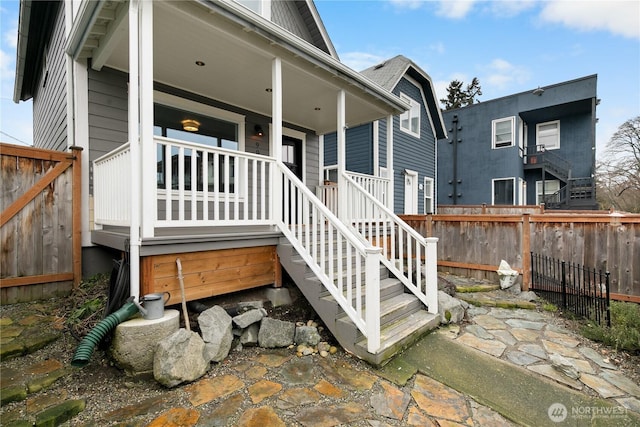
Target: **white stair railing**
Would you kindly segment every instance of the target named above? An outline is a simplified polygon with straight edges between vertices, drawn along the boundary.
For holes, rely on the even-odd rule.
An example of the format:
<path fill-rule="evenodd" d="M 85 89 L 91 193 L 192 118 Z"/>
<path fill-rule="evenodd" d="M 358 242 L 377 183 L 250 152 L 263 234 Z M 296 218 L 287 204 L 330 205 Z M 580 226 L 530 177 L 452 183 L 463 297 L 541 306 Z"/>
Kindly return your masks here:
<path fill-rule="evenodd" d="M 338 219 L 285 165 L 278 163 L 278 169 L 282 179 L 282 201 L 273 201 L 281 204 L 282 218 L 278 221 L 281 230 L 336 301 L 367 339 L 369 353 L 376 353 L 380 346 L 380 248 L 373 246 Z M 274 206 L 274 212 L 279 210 Z M 364 307 L 362 303 L 364 295 Z"/>
<path fill-rule="evenodd" d="M 403 221 L 381 202 L 370 194 L 347 173 L 344 180 L 345 188 L 339 191 L 345 191 L 345 197 L 340 199 L 349 201 L 345 210 L 346 218 L 360 234 L 374 245 L 382 248 L 381 258 L 384 265 L 415 295 L 426 305 L 430 313 L 437 313 L 438 306 L 437 293 L 437 238 L 425 238 Z"/>

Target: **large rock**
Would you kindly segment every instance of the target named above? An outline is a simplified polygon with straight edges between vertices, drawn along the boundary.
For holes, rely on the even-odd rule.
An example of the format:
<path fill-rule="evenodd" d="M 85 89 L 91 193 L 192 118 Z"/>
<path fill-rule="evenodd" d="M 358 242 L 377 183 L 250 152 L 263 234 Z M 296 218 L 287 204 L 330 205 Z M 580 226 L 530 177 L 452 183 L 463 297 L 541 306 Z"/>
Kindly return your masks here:
<path fill-rule="evenodd" d="M 262 319 L 260 329 L 258 335 L 258 342 L 260 347 L 269 348 L 286 347 L 293 344 L 296 324 L 294 323 L 266 317 Z"/>
<path fill-rule="evenodd" d="M 258 337 L 260 325 L 257 323 L 253 323 L 243 330 L 240 336 L 239 341 L 242 346 L 256 346 L 258 343 Z"/>
<path fill-rule="evenodd" d="M 201 337 L 195 332 L 180 328 L 177 332 L 159 342 L 154 356 L 153 371 L 155 380 L 167 387 L 174 387 L 184 382 L 190 382 L 199 378 L 205 374 L 209 366 L 209 362 L 204 356 L 205 344 Z"/>
<path fill-rule="evenodd" d="M 466 302 L 460 300 L 449 295 L 443 291 L 438 291 L 438 312 L 441 316 L 441 324 L 458 323 L 462 321 L 465 315 L 465 311 L 468 306 Z"/>
<path fill-rule="evenodd" d="M 222 307 L 218 306 L 214 306 L 209 309 L 201 313 L 198 318 L 198 323 L 201 331 L 202 337 L 206 345 L 205 356 L 209 361 L 219 362 L 225 359 L 229 353 L 233 339 L 232 324 L 232 319 Z"/>
<path fill-rule="evenodd" d="M 232 318 L 234 324 L 240 328 L 244 329 L 250 325 L 261 321 L 267 314 L 265 309 L 261 308 L 259 309 L 252 309 L 236 316 Z"/>
<path fill-rule="evenodd" d="M 321 338 L 316 327 L 310 326 L 297 326 L 295 330 L 295 335 L 294 339 L 296 344 L 306 344 L 311 346 L 315 346 L 320 342 Z"/>

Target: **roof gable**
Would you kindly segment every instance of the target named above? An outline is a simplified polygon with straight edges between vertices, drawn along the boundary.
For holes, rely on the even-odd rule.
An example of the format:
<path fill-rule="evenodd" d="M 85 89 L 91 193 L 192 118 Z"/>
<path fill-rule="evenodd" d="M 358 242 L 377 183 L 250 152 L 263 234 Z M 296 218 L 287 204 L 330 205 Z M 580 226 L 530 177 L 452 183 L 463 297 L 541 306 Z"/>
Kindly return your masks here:
<path fill-rule="evenodd" d="M 412 61 L 402 55 L 399 55 L 381 63 L 362 71 L 361 74 L 380 86 L 389 91 L 393 91 L 396 87 L 402 78 L 406 75 L 410 77 L 421 85 L 426 98 L 427 103 L 426 107 L 432 119 L 435 134 L 438 139 L 445 138 L 447 135 L 439 104 L 438 103 L 434 86 L 429 75 Z"/>

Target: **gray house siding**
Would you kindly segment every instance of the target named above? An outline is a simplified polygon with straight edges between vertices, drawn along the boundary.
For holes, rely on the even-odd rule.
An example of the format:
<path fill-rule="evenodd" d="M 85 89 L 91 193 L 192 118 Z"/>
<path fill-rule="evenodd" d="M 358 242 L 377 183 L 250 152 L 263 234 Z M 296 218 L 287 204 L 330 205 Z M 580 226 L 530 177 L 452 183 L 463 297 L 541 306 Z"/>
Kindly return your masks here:
<path fill-rule="evenodd" d="M 597 76 L 594 75 L 545 87 L 535 92 L 529 91 L 452 110 L 442 112 L 447 128 L 454 130 L 454 116 L 458 119 L 457 134 L 450 130 L 448 139 L 438 141 L 438 204 L 471 204 L 492 203 L 492 179 L 508 178 L 521 178 L 526 181 L 526 204 L 536 204 L 536 182 L 542 180 L 541 169 L 529 169 L 525 167 L 519 144 L 522 137 L 519 124 L 524 124 L 526 131 L 526 138 L 523 144 L 533 151 L 538 143 L 537 138 L 537 124 L 558 120 L 560 125 L 560 148 L 547 151 L 571 164 L 571 178 L 591 177 L 594 172 L 595 114 Z M 492 120 L 515 116 L 515 146 L 492 149 Z M 454 144 L 457 149 L 457 172 L 454 176 Z M 547 181 L 558 179 L 548 172 L 546 176 Z M 453 195 L 455 182 L 457 198 Z M 561 187 L 567 183 L 560 181 Z"/>
<path fill-rule="evenodd" d="M 67 150 L 67 84 L 65 44 L 66 43 L 64 26 L 65 20 L 63 4 L 57 10 L 52 34 L 43 56 L 42 68 L 39 75 L 33 98 L 33 142 L 35 147 L 63 151 Z"/>
<path fill-rule="evenodd" d="M 371 123 L 347 129 L 346 134 L 346 145 L 345 149 L 346 153 L 346 170 L 359 173 L 368 174 L 373 174 L 373 153 L 372 149 L 373 133 L 372 123 Z M 331 133 L 326 136 L 324 149 L 325 165 L 333 165 L 337 164 L 337 137 L 335 133 Z"/>
<path fill-rule="evenodd" d="M 515 146 L 492 149 L 492 120 L 512 117 L 514 113 L 513 101 L 505 100 L 507 102 L 484 105 L 483 114 L 477 114 L 469 109 L 461 109 L 449 111 L 443 114 L 445 122 L 449 129 L 453 128 L 453 116 L 458 116 L 457 149 L 457 165 L 454 165 L 453 146 L 455 132 L 449 132 L 449 139 L 438 141 L 438 177 L 437 181 L 439 204 L 492 204 L 492 179 L 523 177 L 523 162 L 518 145 L 518 138 Z M 516 121 L 516 138 L 518 126 Z M 454 166 L 457 170 L 454 177 Z M 457 196 L 454 198 L 454 188 Z"/>
<path fill-rule="evenodd" d="M 120 146 L 128 140 L 128 104 L 127 89 L 128 77 L 125 73 L 105 67 L 99 72 L 89 68 L 88 73 L 88 99 L 89 133 L 89 160 L 92 161 Z"/>
<path fill-rule="evenodd" d="M 435 179 L 435 137 L 430 125 L 427 109 L 423 102 L 424 98 L 421 90 L 405 78 L 401 79 L 393 92 L 397 95 L 402 93 L 421 103 L 420 132 L 420 139 L 401 130 L 399 118 L 394 118 L 393 160 L 394 164 L 394 212 L 404 212 L 404 168 L 418 172 L 418 185 L 423 184 L 425 176 Z M 418 213 L 424 212 L 424 188 L 418 189 Z"/>

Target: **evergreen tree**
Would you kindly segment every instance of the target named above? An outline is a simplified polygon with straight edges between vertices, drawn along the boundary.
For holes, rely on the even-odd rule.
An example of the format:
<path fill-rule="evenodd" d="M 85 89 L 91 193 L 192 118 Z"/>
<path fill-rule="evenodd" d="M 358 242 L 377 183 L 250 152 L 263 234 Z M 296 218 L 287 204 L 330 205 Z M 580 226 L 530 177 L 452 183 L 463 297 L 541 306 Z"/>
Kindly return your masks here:
<path fill-rule="evenodd" d="M 463 82 L 456 80 L 452 81 L 447 88 L 447 98 L 441 99 L 440 100 L 444 105 L 444 110 L 449 110 L 459 108 L 479 102 L 475 97 L 483 95 L 482 94 L 481 88 L 478 77 L 474 77 L 471 83 L 469 84 L 463 90 Z"/>

